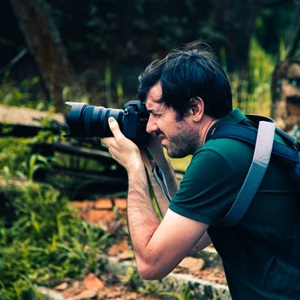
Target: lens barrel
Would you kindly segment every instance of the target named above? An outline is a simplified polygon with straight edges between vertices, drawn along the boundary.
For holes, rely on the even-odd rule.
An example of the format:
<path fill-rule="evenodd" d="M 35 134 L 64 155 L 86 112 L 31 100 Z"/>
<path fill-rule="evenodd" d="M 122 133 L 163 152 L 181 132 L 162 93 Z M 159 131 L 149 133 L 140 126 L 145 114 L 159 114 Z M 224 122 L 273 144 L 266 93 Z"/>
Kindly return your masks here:
<path fill-rule="evenodd" d="M 69 137 L 81 138 L 90 137 L 97 137 L 101 138 L 105 137 L 112 136 L 112 133 L 108 125 L 108 117 L 114 117 L 117 121 L 122 131 L 123 110 L 119 109 L 114 109 L 106 108 L 99 106 L 91 106 L 84 103 L 66 102 L 67 105 L 71 106 L 71 110 L 67 116 L 67 123 L 69 127 Z"/>

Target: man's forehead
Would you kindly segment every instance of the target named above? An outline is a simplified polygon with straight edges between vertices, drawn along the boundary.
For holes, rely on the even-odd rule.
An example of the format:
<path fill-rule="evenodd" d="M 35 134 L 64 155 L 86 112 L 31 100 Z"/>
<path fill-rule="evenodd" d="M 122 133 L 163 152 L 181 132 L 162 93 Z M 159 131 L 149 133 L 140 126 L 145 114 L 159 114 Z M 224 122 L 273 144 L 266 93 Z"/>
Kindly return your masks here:
<path fill-rule="evenodd" d="M 153 101 L 151 102 L 156 102 L 161 99 L 162 95 L 162 88 L 160 83 L 158 83 L 154 85 L 149 91 L 147 97 L 146 102 Z"/>

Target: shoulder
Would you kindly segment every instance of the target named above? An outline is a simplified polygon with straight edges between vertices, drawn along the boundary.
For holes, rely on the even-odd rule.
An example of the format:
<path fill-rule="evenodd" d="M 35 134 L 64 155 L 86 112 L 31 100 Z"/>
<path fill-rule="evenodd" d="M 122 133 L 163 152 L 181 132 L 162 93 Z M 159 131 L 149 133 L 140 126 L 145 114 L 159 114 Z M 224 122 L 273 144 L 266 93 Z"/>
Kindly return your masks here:
<path fill-rule="evenodd" d="M 225 214 L 235 198 L 240 188 L 247 173 L 251 159 L 251 154 L 246 160 L 242 149 L 245 146 L 240 146 L 239 142 L 228 139 L 222 139 L 223 141 L 218 139 L 202 147 L 195 152 L 190 164 L 187 169 L 183 178 L 180 184 L 180 188 L 172 200 L 170 208 L 180 214 L 184 214 L 201 222 L 212 225 L 216 224 L 217 220 Z M 247 152 L 252 152 L 248 148 Z"/>
<path fill-rule="evenodd" d="M 233 170 L 238 168 L 239 169 L 248 168 L 252 160 L 254 150 L 253 146 L 246 144 L 246 143 L 229 138 L 217 138 L 219 139 L 210 140 L 195 152 L 191 161 L 191 164 L 201 164 L 205 163 L 206 166 L 208 164 L 212 167 L 220 168 L 220 164 L 226 164 Z"/>

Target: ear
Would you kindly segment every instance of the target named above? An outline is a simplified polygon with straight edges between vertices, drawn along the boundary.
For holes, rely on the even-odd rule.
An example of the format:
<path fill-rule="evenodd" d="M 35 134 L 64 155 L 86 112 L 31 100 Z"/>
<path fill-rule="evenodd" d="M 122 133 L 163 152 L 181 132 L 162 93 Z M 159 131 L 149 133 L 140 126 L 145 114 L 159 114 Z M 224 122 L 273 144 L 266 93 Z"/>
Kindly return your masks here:
<path fill-rule="evenodd" d="M 190 99 L 190 111 L 192 118 L 194 122 L 198 122 L 202 119 L 204 112 L 204 101 L 199 97 L 195 97 Z"/>

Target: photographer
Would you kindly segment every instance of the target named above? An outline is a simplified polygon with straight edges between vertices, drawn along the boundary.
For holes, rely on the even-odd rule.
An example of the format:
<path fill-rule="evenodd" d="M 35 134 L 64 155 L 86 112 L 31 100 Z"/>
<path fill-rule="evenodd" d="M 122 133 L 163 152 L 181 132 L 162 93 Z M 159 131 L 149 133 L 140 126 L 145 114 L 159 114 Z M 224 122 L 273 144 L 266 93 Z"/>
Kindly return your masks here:
<path fill-rule="evenodd" d="M 211 134 L 218 124 L 237 123 L 252 127 L 253 125 L 239 109 L 232 109 L 232 97 L 230 85 L 226 75 L 208 47 L 204 48 L 200 43 L 194 43 L 183 49 L 174 49 L 165 58 L 152 62 L 140 76 L 139 99 L 144 102 L 150 114 L 146 131 L 151 134 L 148 145 L 156 162 L 163 170 L 172 199 L 170 203 L 154 179 L 147 154 L 142 146 L 138 146 L 122 134 L 117 121 L 113 117 L 108 120 L 113 137 L 102 138 L 102 143 L 107 146 L 114 159 L 127 169 L 129 182 L 127 203 L 128 225 L 138 270 L 142 278 L 150 280 L 162 278 L 168 274 L 192 251 L 200 251 L 212 242 L 222 259 L 232 299 L 296 299 L 300 297 L 300 269 L 294 265 L 294 257 L 299 259 L 300 247 L 300 203 L 287 171 L 279 160 L 272 158 L 262 184 L 244 218 L 237 225 L 227 227 L 219 226 L 218 221 L 225 215 L 232 205 L 243 184 L 253 157 L 254 148 L 246 143 L 228 138 L 223 138 L 206 141 L 207 136 Z M 179 187 L 172 169 L 163 153 L 163 146 L 170 157 L 181 158 L 191 154 L 193 156 Z M 149 175 L 163 218 L 160 222 L 151 203 L 148 177 Z"/>

